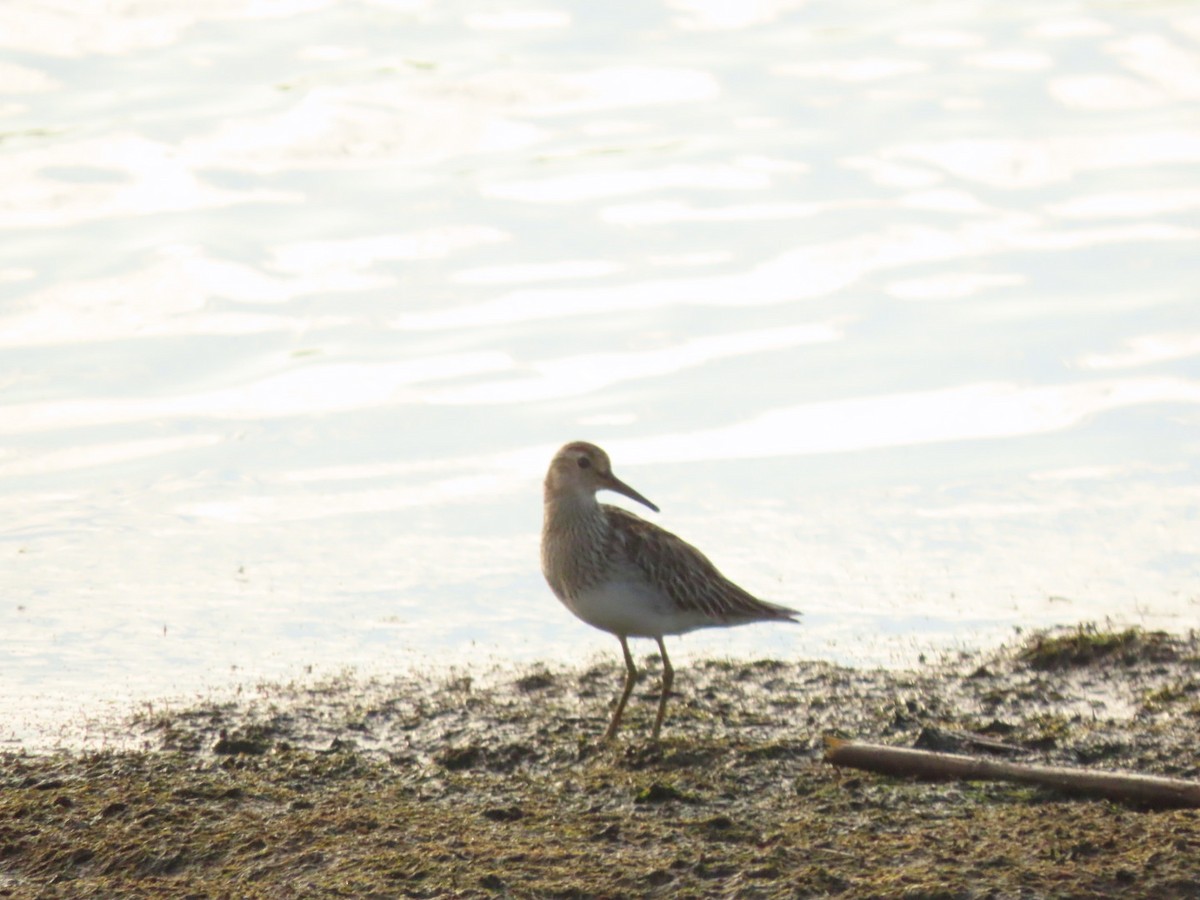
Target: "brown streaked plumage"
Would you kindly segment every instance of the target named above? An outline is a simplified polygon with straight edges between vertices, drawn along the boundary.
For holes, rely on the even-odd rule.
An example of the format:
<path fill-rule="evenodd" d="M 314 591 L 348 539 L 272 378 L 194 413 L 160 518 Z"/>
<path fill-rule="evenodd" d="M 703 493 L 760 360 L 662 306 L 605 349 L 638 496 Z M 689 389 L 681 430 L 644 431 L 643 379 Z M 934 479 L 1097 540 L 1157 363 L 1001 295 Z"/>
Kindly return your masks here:
<path fill-rule="evenodd" d="M 607 453 L 586 441 L 565 444 L 552 459 L 544 485 L 544 519 L 541 545 L 542 571 L 550 587 L 563 604 L 585 622 L 619 637 L 627 670 L 623 689 L 604 740 L 614 737 L 638 674 L 627 644 L 627 637 L 655 638 L 663 661 L 662 687 L 652 738 L 659 736 L 673 679 L 673 670 L 662 638 L 704 627 L 730 626 L 768 620 L 796 621 L 797 611 L 758 599 L 724 577 L 700 551 L 673 534 L 621 508 L 598 503 L 594 494 L 600 490 L 614 490 L 658 512 L 654 504 L 613 475 Z"/>

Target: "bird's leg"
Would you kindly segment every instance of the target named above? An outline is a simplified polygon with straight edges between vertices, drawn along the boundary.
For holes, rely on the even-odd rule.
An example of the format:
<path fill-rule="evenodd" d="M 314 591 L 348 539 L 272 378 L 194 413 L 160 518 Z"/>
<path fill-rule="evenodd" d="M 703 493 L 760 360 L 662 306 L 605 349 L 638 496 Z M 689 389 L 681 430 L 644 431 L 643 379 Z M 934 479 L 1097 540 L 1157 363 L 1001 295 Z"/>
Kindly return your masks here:
<path fill-rule="evenodd" d="M 668 697 L 673 683 L 674 671 L 669 659 L 662 637 L 657 637 L 657 641 L 663 666 L 661 693 L 660 700 L 652 734 L 652 740 L 658 740 L 665 714 Z"/>
<path fill-rule="evenodd" d="M 631 694 L 638 675 L 632 656 L 628 647 L 626 637 L 622 635 L 618 635 L 623 652 L 626 669 L 626 676 L 622 693 L 612 719 L 603 739 L 608 742 L 614 737 L 622 717 L 627 702 Z"/>

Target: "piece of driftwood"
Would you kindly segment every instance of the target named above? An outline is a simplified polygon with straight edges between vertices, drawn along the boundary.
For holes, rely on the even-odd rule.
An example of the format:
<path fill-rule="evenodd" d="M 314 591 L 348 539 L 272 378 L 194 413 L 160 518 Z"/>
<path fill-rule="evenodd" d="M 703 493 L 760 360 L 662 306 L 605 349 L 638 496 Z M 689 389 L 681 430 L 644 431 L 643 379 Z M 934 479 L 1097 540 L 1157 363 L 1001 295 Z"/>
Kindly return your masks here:
<path fill-rule="evenodd" d="M 1072 793 L 1106 798 L 1126 803 L 1158 808 L 1177 807 L 1200 807 L 1200 783 L 1183 779 L 1019 763 L 844 740 L 827 736 L 825 761 L 838 766 L 845 766 L 896 776 L 914 776 L 927 779 L 1002 780 L 1040 785 Z"/>

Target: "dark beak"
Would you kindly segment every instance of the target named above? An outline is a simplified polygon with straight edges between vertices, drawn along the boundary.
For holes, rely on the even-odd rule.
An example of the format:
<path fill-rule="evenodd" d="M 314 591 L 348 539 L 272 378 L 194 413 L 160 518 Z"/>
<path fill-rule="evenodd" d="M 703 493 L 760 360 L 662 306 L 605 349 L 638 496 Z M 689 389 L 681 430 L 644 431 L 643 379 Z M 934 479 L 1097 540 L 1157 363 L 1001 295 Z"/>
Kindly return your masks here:
<path fill-rule="evenodd" d="M 642 504 L 656 512 L 660 511 L 658 507 L 638 492 L 620 480 L 610 473 L 605 478 L 605 487 L 623 495 Z"/>

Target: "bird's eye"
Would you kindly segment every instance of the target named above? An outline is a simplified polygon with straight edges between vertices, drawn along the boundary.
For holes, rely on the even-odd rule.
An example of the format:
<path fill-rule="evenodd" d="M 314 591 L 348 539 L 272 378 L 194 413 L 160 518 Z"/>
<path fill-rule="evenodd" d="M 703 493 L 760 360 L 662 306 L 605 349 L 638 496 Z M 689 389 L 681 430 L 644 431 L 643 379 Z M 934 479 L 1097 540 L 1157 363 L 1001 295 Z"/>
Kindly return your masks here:
<path fill-rule="evenodd" d="M 577 462 L 578 462 L 578 466 L 582 469 L 588 469 L 591 465 L 591 460 L 587 457 L 580 457 Z"/>

